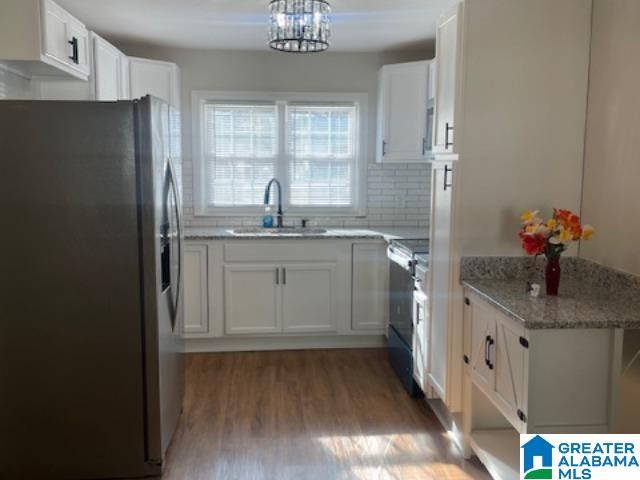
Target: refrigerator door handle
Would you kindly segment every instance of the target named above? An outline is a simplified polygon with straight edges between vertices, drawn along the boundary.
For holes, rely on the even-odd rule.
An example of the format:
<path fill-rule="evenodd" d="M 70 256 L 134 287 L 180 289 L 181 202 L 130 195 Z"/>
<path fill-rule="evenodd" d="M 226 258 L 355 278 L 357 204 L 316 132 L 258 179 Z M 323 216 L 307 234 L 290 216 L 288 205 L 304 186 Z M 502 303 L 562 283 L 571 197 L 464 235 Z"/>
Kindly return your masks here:
<path fill-rule="evenodd" d="M 171 308 L 171 321 L 172 331 L 175 331 L 178 315 L 178 308 L 181 301 L 180 294 L 183 280 L 182 275 L 183 235 L 182 211 L 177 183 L 177 177 L 170 157 L 167 161 L 167 173 L 169 190 L 168 195 L 172 195 L 173 203 L 171 206 L 167 197 L 165 208 L 175 208 L 174 214 L 176 223 L 175 228 L 175 234 L 173 231 L 169 235 L 176 235 L 178 251 L 171 254 L 176 256 L 177 264 L 177 278 L 175 283 L 172 282 L 171 289 L 175 288 L 176 292 L 171 292 L 172 303 Z M 167 218 L 171 218 L 171 212 L 167 211 Z M 171 231 L 174 226 L 170 226 Z"/>

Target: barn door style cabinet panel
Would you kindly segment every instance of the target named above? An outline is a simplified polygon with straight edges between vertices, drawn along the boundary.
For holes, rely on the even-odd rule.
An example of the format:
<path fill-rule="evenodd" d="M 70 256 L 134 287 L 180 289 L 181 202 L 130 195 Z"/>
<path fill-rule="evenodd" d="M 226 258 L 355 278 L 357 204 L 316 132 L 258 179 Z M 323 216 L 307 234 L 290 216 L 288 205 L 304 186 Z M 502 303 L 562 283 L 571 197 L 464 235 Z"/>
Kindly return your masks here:
<path fill-rule="evenodd" d="M 519 434 L 546 433 L 607 433 L 613 430 L 611 406 L 613 401 L 612 376 L 616 366 L 616 351 L 615 330 L 606 328 L 594 329 L 573 328 L 561 329 L 526 329 L 523 323 L 506 315 L 475 294 L 467 291 L 464 314 L 465 410 L 465 436 L 470 449 L 467 454 L 475 453 L 494 477 L 500 479 L 519 478 Z"/>

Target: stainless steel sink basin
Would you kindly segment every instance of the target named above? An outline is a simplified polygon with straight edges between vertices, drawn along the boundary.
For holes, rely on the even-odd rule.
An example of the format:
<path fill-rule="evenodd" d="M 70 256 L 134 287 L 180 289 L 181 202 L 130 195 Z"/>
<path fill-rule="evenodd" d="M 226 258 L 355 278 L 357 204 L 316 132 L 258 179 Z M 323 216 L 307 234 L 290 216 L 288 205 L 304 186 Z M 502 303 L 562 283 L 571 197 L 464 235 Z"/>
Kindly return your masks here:
<path fill-rule="evenodd" d="M 234 235 L 256 236 L 295 236 L 316 235 L 325 234 L 328 230 L 321 228 L 312 228 L 292 227 L 274 228 L 252 227 L 243 227 L 231 230 Z"/>

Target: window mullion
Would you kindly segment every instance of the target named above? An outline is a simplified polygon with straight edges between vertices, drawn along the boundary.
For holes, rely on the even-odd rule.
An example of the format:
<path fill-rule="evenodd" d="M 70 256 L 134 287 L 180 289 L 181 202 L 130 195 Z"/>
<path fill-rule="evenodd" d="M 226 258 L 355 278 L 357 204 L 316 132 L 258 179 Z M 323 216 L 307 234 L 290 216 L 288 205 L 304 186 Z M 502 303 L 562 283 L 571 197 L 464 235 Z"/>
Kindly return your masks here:
<path fill-rule="evenodd" d="M 287 144 L 288 139 L 287 108 L 287 103 L 280 100 L 277 104 L 277 117 L 278 149 L 276 159 L 276 166 L 275 170 L 276 176 L 281 182 L 283 189 L 283 207 L 290 208 L 290 191 L 289 166 L 289 160 Z"/>

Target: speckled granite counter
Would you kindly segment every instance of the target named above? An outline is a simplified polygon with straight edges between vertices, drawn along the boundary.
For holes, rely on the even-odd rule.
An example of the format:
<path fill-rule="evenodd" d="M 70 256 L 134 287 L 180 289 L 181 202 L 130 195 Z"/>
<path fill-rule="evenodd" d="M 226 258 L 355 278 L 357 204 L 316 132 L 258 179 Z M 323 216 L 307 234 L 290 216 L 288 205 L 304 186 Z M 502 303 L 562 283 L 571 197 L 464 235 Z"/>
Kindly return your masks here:
<path fill-rule="evenodd" d="M 544 282 L 540 273 L 545 262 L 541 260 L 534 266 L 530 258 L 490 257 L 463 258 L 461 269 L 461 279 L 463 286 L 512 318 L 523 322 L 528 329 L 609 328 L 640 329 L 640 278 L 614 271 L 582 259 L 563 259 L 563 269 L 559 297 L 549 297 L 544 294 Z M 542 291 L 539 297 L 532 297 L 527 292 L 527 281 L 540 282 Z"/>
<path fill-rule="evenodd" d="M 242 228 L 237 227 L 200 228 L 193 227 L 185 229 L 185 239 L 190 240 L 218 240 L 222 239 L 245 240 L 268 240 L 277 239 L 281 240 L 286 239 L 298 240 L 339 239 L 381 239 L 389 242 L 394 239 L 405 238 L 425 238 L 429 235 L 427 229 L 415 228 L 381 227 L 375 227 L 364 229 L 334 228 L 328 228 L 326 232 L 321 234 L 287 235 L 282 235 L 246 234 L 238 235 L 233 232 L 234 228 Z"/>

